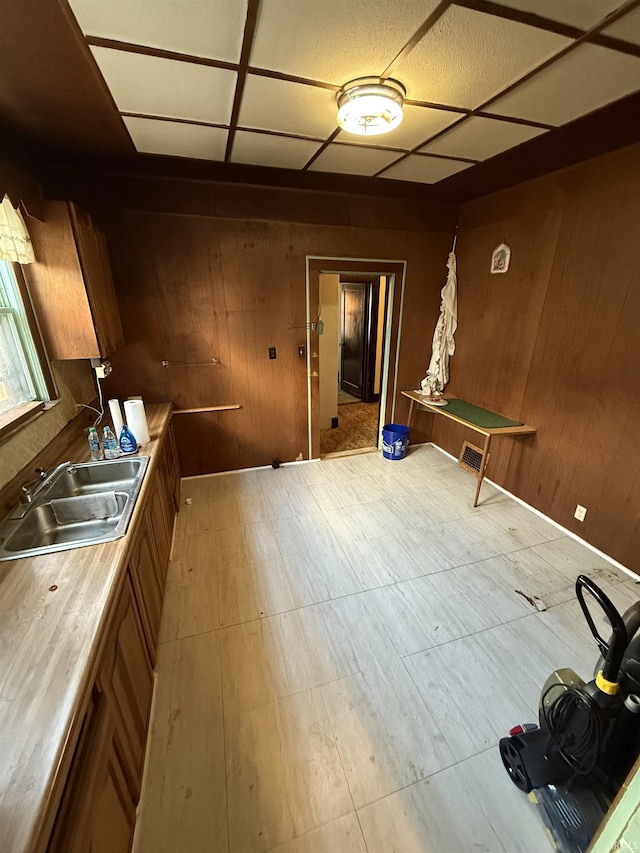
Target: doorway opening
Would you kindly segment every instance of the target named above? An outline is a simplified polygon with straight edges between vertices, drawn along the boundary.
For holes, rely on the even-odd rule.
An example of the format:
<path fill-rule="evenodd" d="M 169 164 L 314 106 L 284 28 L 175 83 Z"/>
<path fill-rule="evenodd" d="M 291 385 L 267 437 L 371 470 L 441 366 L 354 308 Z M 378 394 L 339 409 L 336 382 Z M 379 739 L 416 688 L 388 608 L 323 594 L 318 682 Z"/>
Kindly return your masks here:
<path fill-rule="evenodd" d="M 323 336 L 319 340 L 320 406 L 319 419 L 321 457 L 335 453 L 377 448 L 380 428 L 380 395 L 384 346 L 387 286 L 387 275 L 320 273 L 319 315 L 324 324 Z"/>
<path fill-rule="evenodd" d="M 362 452 L 380 448 L 382 426 L 393 419 L 397 378 L 397 359 L 404 288 L 405 262 L 331 258 L 307 258 L 307 296 L 309 424 L 309 458 L 322 458 L 336 454 Z"/>

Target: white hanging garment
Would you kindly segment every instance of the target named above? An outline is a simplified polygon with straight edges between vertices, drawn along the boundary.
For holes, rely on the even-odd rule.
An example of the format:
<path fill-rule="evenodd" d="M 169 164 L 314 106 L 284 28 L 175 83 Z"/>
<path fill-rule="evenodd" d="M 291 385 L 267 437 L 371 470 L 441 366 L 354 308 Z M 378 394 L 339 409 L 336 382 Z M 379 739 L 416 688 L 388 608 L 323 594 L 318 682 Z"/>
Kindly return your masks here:
<path fill-rule="evenodd" d="M 457 288 L 456 255 L 452 251 L 448 257 L 447 265 L 448 269 L 447 281 L 441 292 L 441 309 L 433 337 L 432 354 L 425 378 L 421 382 L 422 392 L 431 394 L 443 392 L 449 380 L 449 361 L 455 350 L 454 334 L 457 327 Z"/>

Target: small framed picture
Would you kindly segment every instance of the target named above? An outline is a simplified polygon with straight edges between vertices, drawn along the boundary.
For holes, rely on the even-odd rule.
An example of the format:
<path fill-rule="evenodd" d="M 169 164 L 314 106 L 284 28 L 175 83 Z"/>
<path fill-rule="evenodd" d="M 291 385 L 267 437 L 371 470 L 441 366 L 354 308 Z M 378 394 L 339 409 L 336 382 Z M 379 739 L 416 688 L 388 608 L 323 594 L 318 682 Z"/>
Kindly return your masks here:
<path fill-rule="evenodd" d="M 495 274 L 505 273 L 508 271 L 511 254 L 511 250 L 509 246 L 503 243 L 498 246 L 492 253 L 490 273 Z"/>

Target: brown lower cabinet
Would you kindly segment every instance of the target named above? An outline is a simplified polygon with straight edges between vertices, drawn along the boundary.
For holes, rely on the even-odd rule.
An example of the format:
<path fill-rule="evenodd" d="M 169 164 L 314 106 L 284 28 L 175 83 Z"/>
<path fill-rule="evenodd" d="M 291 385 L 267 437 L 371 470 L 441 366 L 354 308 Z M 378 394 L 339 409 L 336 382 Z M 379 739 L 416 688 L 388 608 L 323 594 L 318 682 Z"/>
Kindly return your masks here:
<path fill-rule="evenodd" d="M 164 459 L 165 465 L 167 494 L 174 507 L 174 511 L 178 512 L 180 501 L 180 474 L 174 430 L 170 423 L 165 444 L 165 452 Z"/>
<path fill-rule="evenodd" d="M 129 853 L 132 844 L 137 805 L 140 794 L 148 721 L 152 695 L 152 679 L 174 514 L 172 500 L 169 508 L 165 497 L 170 493 L 166 467 L 159 464 L 150 487 L 144 511 L 136 529 L 123 585 L 111 619 L 96 678 L 84 717 L 81 730 L 46 853 Z"/>
<path fill-rule="evenodd" d="M 171 548 L 173 529 L 173 521 L 175 514 L 173 503 L 160 478 L 150 496 L 148 503 L 148 517 L 150 525 L 153 530 L 158 564 L 161 570 L 161 575 L 159 579 L 160 585 L 164 586 Z"/>
<path fill-rule="evenodd" d="M 139 797 L 146 728 L 152 689 L 152 673 L 141 623 L 131 581 L 127 575 L 104 651 L 102 664 L 91 697 L 49 847 L 52 853 L 128 853 L 132 843 L 137 801 Z"/>
<path fill-rule="evenodd" d="M 137 532 L 129 563 L 129 570 L 140 613 L 146 645 L 151 665 L 155 667 L 155 656 L 157 639 L 159 630 L 164 589 L 164 573 L 159 564 L 158 550 L 150 516 L 151 502 L 145 508 L 145 513 Z"/>

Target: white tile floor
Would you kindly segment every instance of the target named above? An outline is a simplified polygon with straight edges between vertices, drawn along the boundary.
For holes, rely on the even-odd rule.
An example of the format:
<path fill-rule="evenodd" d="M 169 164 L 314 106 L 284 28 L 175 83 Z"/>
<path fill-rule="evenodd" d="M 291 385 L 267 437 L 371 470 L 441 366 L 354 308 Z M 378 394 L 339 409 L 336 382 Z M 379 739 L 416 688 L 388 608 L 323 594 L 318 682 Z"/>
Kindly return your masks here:
<path fill-rule="evenodd" d="M 640 594 L 640 587 L 606 561 L 485 483 L 477 510 L 472 507 L 475 480 L 434 448 L 422 445 L 400 462 L 388 462 L 377 453 L 185 481 L 164 607 L 148 762 L 134 848 L 137 853 L 454 853 L 464 850 L 536 853 L 551 849 L 536 810 L 509 780 L 498 757 L 497 742 L 514 723 L 536 719 L 537 700 L 547 674 L 562 665 L 588 677 L 598 655 L 574 596 L 573 583 L 581 571 L 596 579 L 622 611 Z"/>

